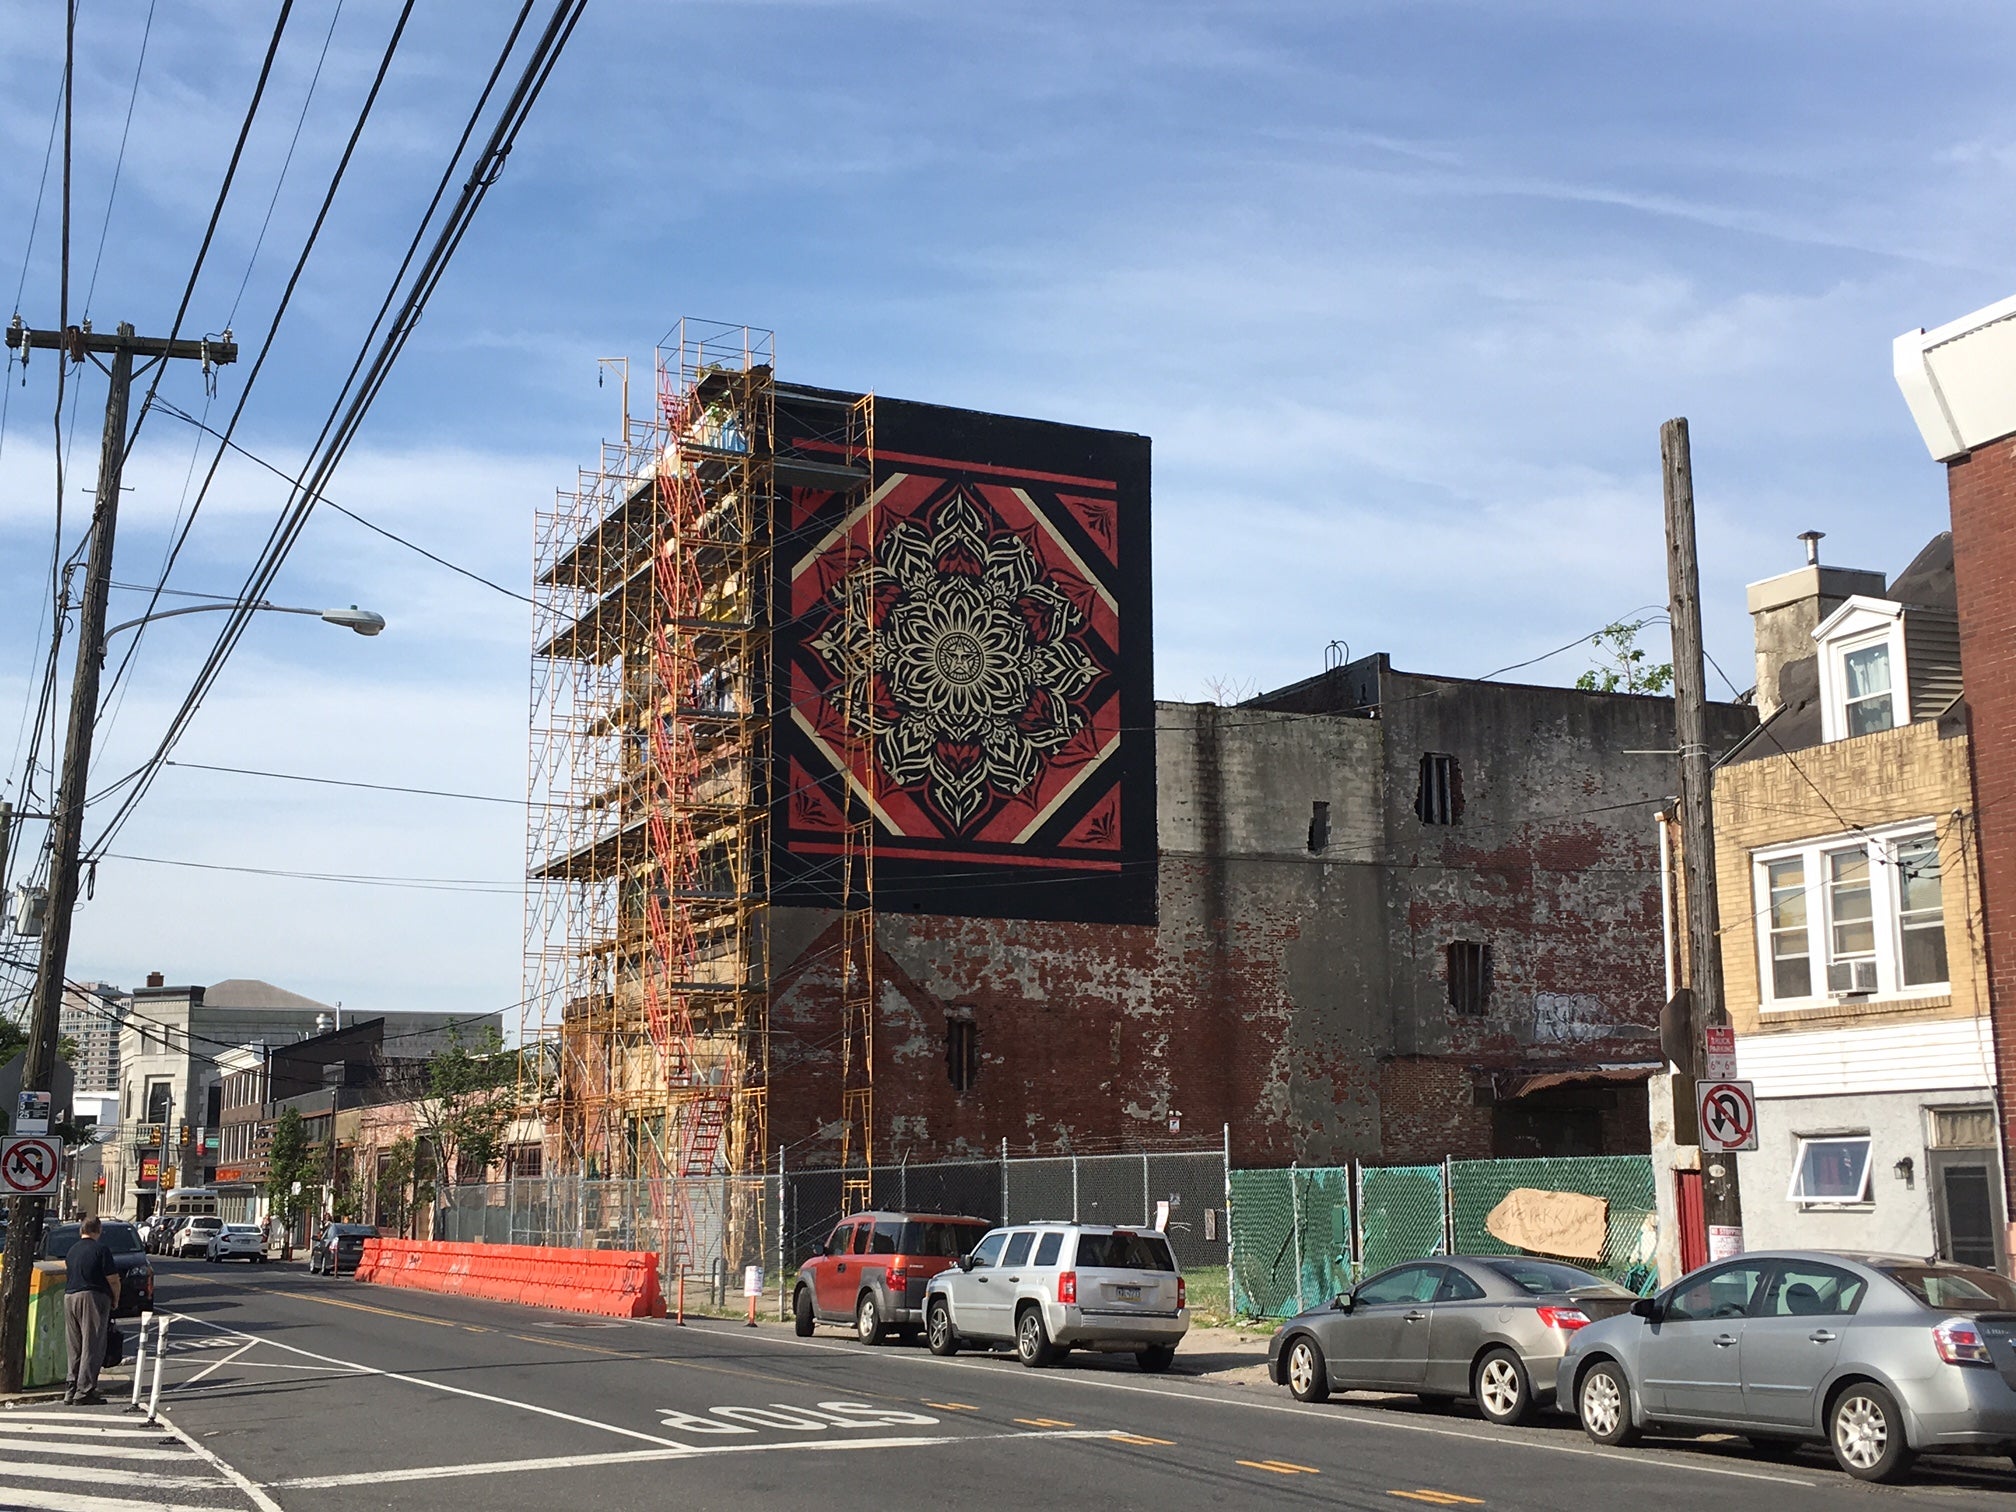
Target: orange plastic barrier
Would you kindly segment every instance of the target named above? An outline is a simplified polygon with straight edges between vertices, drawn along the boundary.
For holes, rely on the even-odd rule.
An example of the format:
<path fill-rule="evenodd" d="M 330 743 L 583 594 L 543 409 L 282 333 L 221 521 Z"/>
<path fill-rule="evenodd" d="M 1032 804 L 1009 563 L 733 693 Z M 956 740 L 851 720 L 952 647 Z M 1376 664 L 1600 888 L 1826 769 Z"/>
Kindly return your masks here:
<path fill-rule="evenodd" d="M 374 1238 L 365 1240 L 356 1272 L 358 1281 L 620 1317 L 662 1317 L 667 1314 L 658 1278 L 659 1260 L 657 1253 Z"/>

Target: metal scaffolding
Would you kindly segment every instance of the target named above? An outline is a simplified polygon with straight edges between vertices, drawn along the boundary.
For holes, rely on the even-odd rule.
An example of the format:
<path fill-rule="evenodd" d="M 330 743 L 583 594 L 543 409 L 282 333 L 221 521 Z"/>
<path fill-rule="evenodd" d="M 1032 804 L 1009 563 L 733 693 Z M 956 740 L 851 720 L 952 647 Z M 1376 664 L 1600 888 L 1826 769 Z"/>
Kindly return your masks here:
<path fill-rule="evenodd" d="M 840 714 L 853 746 L 847 752 L 849 777 L 842 797 L 840 1015 L 842 1212 L 860 1211 L 872 1204 L 874 1155 L 874 1037 L 876 997 L 874 883 L 876 693 L 877 507 L 879 495 L 874 485 L 874 402 L 872 394 L 849 406 L 844 461 L 864 478 L 859 506 L 850 498 L 845 520 L 854 522 L 861 549 L 851 562 L 844 583 L 846 616 L 855 633 L 848 638 L 857 658 L 843 684 Z"/>
<path fill-rule="evenodd" d="M 681 1209 L 690 1180 L 763 1167 L 769 1058 L 768 811 L 771 633 L 770 578 L 775 509 L 773 339 L 768 331 L 685 320 L 658 354 L 655 413 L 645 420 L 630 416 L 626 370 L 623 433 L 536 524 L 524 1043 L 556 1070 L 544 1103 L 558 1166 L 588 1175 L 642 1177 L 663 1183 L 662 1203 L 682 1240 L 693 1228 Z"/>

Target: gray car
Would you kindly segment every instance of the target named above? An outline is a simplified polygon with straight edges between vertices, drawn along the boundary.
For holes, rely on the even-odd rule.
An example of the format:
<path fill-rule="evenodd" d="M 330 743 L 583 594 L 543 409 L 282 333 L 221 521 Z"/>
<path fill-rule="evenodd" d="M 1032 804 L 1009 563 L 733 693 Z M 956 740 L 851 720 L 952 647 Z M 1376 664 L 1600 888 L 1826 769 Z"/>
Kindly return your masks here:
<path fill-rule="evenodd" d="M 1874 1482 L 1900 1479 L 1921 1452 L 2004 1454 L 2016 1449 L 2016 1287 L 1997 1273 L 1931 1259 L 1822 1251 L 1753 1252 L 1702 1268 L 1623 1315 L 1578 1332 L 1563 1368 L 1562 1388 L 1591 1438 L 1609 1445 L 1631 1442 L 1641 1431 L 1732 1431 L 1746 1436 L 1762 1453 L 1788 1454 L 1805 1442 L 1826 1442 L 1849 1475 Z"/>
<path fill-rule="evenodd" d="M 1377 1274 L 1324 1307 L 1289 1319 L 1269 1342 L 1269 1376 L 1303 1402 L 1321 1402 L 1334 1390 L 1356 1389 L 1410 1393 L 1429 1399 L 1474 1398 L 1484 1416 L 1498 1423 L 1517 1423 L 1554 1398 L 1557 1370 L 1572 1335 L 1595 1319 L 1629 1308 L 1635 1294 L 1567 1263 L 1539 1258 L 1456 1256 L 1408 1262 Z"/>

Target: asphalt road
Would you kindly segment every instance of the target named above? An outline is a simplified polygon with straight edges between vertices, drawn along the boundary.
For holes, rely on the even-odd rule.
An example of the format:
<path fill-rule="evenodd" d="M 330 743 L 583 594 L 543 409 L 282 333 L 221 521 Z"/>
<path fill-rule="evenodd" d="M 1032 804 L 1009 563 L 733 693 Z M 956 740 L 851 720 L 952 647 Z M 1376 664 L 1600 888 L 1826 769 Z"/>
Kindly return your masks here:
<path fill-rule="evenodd" d="M 1216 1385 L 1180 1374 L 1144 1376 L 1129 1361 L 1083 1358 L 1035 1373 L 1002 1356 L 936 1360 L 914 1344 L 870 1349 L 827 1329 L 811 1340 L 724 1323 L 617 1322 L 311 1277 L 297 1267 L 230 1268 L 166 1262 L 159 1287 L 172 1322 L 163 1406 L 170 1440 L 107 1408 L 98 1420 L 134 1436 L 88 1438 L 84 1416 L 0 1414 L 0 1505 L 120 1512 L 146 1507 L 479 1509 L 812 1507 L 878 1509 L 956 1505 L 1075 1511 L 1249 1506 L 1470 1507 L 1542 1512 L 1568 1507 L 1799 1510 L 1837 1506 L 2016 1507 L 2016 1474 L 2006 1461 L 1927 1460 L 1909 1487 L 1867 1487 L 1843 1477 L 1820 1450 L 1781 1464 L 1752 1456 L 1740 1442 L 1669 1441 L 1627 1452 L 1598 1449 L 1565 1417 L 1515 1431 L 1489 1427 L 1468 1410 L 1345 1401 L 1305 1408 L 1274 1387 Z"/>

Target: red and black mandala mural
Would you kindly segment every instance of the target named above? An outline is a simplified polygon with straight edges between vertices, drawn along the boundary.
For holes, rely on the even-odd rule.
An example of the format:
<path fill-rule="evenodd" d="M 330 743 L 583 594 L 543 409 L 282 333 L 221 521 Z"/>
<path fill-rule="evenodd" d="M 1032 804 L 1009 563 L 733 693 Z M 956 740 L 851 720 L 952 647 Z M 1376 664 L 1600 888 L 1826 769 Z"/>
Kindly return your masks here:
<path fill-rule="evenodd" d="M 790 487 L 781 502 L 773 593 L 779 610 L 773 745 L 777 754 L 773 894 L 780 902 L 836 902 L 846 790 L 874 821 L 878 907 L 966 915 L 1151 921 L 1154 908 L 1154 798 L 1147 578 L 1147 443 L 1145 438 L 878 400 L 874 508 L 859 491 Z M 779 456 L 793 445 L 788 410 L 779 414 Z"/>

